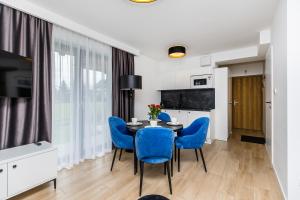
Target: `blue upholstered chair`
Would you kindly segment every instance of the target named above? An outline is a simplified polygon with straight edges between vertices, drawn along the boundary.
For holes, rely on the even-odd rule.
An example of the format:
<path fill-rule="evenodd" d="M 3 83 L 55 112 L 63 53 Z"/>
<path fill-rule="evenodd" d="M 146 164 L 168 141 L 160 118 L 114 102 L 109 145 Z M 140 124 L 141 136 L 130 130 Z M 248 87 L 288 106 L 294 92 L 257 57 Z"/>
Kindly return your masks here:
<path fill-rule="evenodd" d="M 180 149 L 194 149 L 195 151 L 196 157 L 198 162 L 198 156 L 197 149 L 199 149 L 202 159 L 205 171 L 206 173 L 207 171 L 205 161 L 202 150 L 202 148 L 205 142 L 209 125 L 209 118 L 205 117 L 204 117 L 196 119 L 190 126 L 189 126 L 181 131 L 180 135 L 176 138 L 175 143 L 176 148 L 178 152 L 178 173 L 180 170 Z"/>
<path fill-rule="evenodd" d="M 162 120 L 164 122 L 170 122 L 171 121 L 171 117 L 169 116 L 170 115 L 164 112 L 160 112 L 159 116 L 158 114 L 158 119 Z"/>
<path fill-rule="evenodd" d="M 136 154 L 138 159 L 140 163 L 140 192 L 140 196 L 142 192 L 142 188 L 144 169 L 144 163 L 157 164 L 164 163 L 167 169 L 170 192 L 172 195 L 172 190 L 171 181 L 169 161 L 172 159 L 172 154 L 174 142 L 174 134 L 172 130 L 167 128 L 146 128 L 138 130 L 136 134 L 135 140 Z"/>
<path fill-rule="evenodd" d="M 115 150 L 111 166 L 111 171 L 112 171 L 115 159 L 118 149 L 120 149 L 120 153 L 119 160 L 121 159 L 122 151 L 123 149 L 128 150 L 133 150 L 134 148 L 133 141 L 133 137 L 129 135 L 128 131 L 126 127 L 126 122 L 122 119 L 118 117 L 113 116 L 108 118 L 111 134 L 112 141 L 115 147 Z"/>

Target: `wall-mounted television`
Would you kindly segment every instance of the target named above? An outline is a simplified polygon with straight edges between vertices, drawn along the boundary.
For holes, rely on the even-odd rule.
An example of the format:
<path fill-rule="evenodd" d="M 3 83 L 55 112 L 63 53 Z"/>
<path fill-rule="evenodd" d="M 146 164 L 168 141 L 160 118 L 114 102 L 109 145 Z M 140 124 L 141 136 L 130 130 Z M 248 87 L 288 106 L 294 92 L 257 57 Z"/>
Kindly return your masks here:
<path fill-rule="evenodd" d="M 0 97 L 20 98 L 21 97 L 28 98 L 32 96 L 32 58 L 25 57 L 5 51 L 0 50 Z"/>

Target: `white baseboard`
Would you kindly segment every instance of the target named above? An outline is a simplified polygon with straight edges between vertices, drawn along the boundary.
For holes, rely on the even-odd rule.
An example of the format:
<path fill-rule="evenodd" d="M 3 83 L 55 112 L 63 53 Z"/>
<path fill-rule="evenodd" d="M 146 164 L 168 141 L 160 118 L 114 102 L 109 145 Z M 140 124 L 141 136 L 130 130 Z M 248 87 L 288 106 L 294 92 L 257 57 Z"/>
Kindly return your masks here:
<path fill-rule="evenodd" d="M 277 183 L 278 182 L 282 193 L 285 200 L 287 200 L 287 197 L 283 189 L 282 183 L 281 182 L 278 176 L 277 170 L 276 169 L 273 164 L 272 162 L 272 167 L 275 173 L 277 179 Z"/>

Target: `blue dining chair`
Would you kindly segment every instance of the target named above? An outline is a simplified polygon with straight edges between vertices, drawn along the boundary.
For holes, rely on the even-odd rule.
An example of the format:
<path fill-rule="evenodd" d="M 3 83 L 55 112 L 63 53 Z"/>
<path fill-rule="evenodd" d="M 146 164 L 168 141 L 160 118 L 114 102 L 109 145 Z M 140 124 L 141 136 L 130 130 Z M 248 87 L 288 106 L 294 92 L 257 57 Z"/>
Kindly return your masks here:
<path fill-rule="evenodd" d="M 171 120 L 171 119 L 170 115 L 164 112 L 160 112 L 159 116 L 158 114 L 158 119 L 159 119 L 164 122 L 170 122 Z"/>
<path fill-rule="evenodd" d="M 178 152 L 178 173 L 180 170 L 180 149 L 194 149 L 196 155 L 197 161 L 198 163 L 198 156 L 197 149 L 199 149 L 202 159 L 202 160 L 204 167 L 206 173 L 208 171 L 207 170 L 204 157 L 203 155 L 202 148 L 205 142 L 209 125 L 209 118 L 205 117 L 203 117 L 195 120 L 191 125 L 186 128 L 183 129 L 180 134 L 176 137 L 175 141 L 175 145 Z"/>
<path fill-rule="evenodd" d="M 128 150 L 132 150 L 134 149 L 133 140 L 133 136 L 130 136 L 128 131 L 126 127 L 126 122 L 122 119 L 118 117 L 113 116 L 108 118 L 111 134 L 112 141 L 115 147 L 114 155 L 113 158 L 111 166 L 111 171 L 112 171 L 118 149 L 120 149 L 120 153 L 119 160 L 121 159 L 122 151 L 123 149 Z"/>
<path fill-rule="evenodd" d="M 139 193 L 141 197 L 142 191 L 143 178 L 144 170 L 144 163 L 155 164 L 160 164 L 164 163 L 167 169 L 169 185 L 170 192 L 172 195 L 172 189 L 169 163 L 172 158 L 172 154 L 174 142 L 174 134 L 172 130 L 167 128 L 145 128 L 139 130 L 136 134 L 135 140 L 136 154 L 140 164 L 140 191 Z"/>

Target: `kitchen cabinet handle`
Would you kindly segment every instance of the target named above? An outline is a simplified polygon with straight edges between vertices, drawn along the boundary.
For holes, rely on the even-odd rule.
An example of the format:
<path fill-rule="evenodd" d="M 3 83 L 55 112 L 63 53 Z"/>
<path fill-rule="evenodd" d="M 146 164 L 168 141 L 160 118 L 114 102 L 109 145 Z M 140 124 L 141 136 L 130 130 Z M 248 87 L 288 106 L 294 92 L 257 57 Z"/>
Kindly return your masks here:
<path fill-rule="evenodd" d="M 17 165 L 16 165 L 11 166 L 15 169 L 16 167 L 17 169 Z"/>
<path fill-rule="evenodd" d="M 0 169 L 0 173 L 4 172 L 3 171 L 3 169 Z"/>

